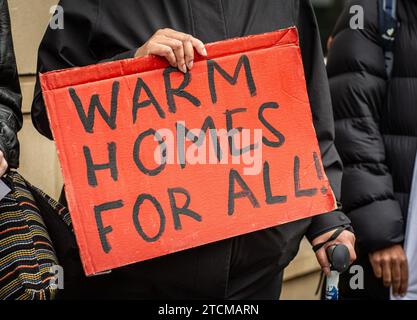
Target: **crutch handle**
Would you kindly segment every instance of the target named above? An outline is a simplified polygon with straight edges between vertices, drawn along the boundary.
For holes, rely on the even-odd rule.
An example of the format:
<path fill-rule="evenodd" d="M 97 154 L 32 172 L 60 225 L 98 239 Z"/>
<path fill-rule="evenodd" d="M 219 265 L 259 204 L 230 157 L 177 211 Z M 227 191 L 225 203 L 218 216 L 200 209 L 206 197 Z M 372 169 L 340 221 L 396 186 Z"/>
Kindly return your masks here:
<path fill-rule="evenodd" d="M 349 268 L 350 256 L 348 248 L 345 245 L 341 244 L 337 244 L 339 245 L 334 245 L 327 248 L 326 252 L 328 258 L 331 265 L 331 270 L 336 271 L 340 273 L 344 272 Z"/>

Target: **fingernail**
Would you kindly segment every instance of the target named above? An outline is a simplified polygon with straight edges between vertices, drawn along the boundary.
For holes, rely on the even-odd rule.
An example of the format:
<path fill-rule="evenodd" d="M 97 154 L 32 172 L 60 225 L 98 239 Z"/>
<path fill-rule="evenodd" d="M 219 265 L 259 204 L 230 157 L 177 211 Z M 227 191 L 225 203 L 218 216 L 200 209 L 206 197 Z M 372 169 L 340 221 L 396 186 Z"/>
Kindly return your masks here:
<path fill-rule="evenodd" d="M 192 59 L 191 61 L 188 62 L 188 69 L 191 69 L 192 68 L 194 63 Z"/>
<path fill-rule="evenodd" d="M 203 48 L 202 53 L 203 56 L 207 56 L 207 52 L 205 48 Z"/>
<path fill-rule="evenodd" d="M 187 73 L 187 68 L 185 64 L 181 65 L 179 69 L 180 69 L 180 71 L 184 72 L 182 73 Z"/>

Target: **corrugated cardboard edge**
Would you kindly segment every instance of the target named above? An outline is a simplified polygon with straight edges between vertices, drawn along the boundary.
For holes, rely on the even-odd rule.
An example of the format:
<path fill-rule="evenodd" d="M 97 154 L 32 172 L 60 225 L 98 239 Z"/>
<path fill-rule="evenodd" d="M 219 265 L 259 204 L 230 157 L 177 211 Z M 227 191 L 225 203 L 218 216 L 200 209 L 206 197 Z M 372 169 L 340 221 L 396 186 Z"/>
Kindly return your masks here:
<path fill-rule="evenodd" d="M 147 56 L 145 57 L 121 60 L 91 65 L 83 67 L 77 67 L 48 72 L 40 75 L 41 80 L 43 84 L 42 89 L 46 91 L 89 83 L 107 79 L 121 77 L 166 67 L 169 65 L 165 58 L 154 56 Z M 294 27 L 280 30 L 267 33 L 222 41 L 207 44 L 206 47 L 208 54 L 207 58 L 199 55 L 195 55 L 195 62 L 210 59 L 214 59 L 226 55 L 230 55 L 242 52 L 246 52 L 274 46 L 283 46 L 290 45 L 299 46 L 298 39 L 298 30 Z M 252 38 L 256 38 L 256 41 L 246 41 Z"/>
<path fill-rule="evenodd" d="M 70 213 L 72 208 L 70 204 L 77 202 L 70 201 L 75 199 L 70 199 L 74 193 L 73 187 L 70 181 L 65 181 L 65 177 L 70 176 L 70 172 L 67 172 L 68 169 L 63 166 L 62 167 L 62 163 L 68 163 L 64 153 L 58 146 L 64 145 L 64 141 L 60 141 L 59 135 L 56 134 L 57 130 L 56 125 L 57 122 L 50 120 L 58 118 L 53 108 L 48 108 L 49 105 L 56 105 L 55 100 L 55 96 L 53 91 L 43 91 L 43 97 L 45 101 L 45 105 L 47 106 L 47 114 L 54 140 L 56 144 L 57 148 L 58 157 L 60 161 L 60 166 L 63 177 L 64 177 L 65 189 L 71 189 L 73 192 L 67 192 L 66 195 L 68 198 L 68 202 Z M 85 238 L 85 229 L 79 230 L 79 229 L 82 224 L 74 223 L 73 222 L 73 226 L 82 258 L 83 267 L 86 274 L 94 274 L 95 272 L 89 252 L 87 242 Z M 44 82 L 45 80 L 41 79 L 41 85 L 43 90 Z M 79 219 L 83 219 L 80 216 Z"/>

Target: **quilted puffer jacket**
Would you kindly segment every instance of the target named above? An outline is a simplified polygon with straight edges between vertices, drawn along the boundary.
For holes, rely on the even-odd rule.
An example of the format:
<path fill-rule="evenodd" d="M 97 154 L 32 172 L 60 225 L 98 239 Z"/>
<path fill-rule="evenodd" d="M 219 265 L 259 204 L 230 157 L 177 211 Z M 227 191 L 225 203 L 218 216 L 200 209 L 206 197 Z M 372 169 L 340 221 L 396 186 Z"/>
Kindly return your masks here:
<path fill-rule="evenodd" d="M 17 168 L 19 164 L 19 143 L 17 137 L 17 133 L 20 129 L 22 125 L 21 100 L 21 94 L 13 46 L 10 23 L 8 4 L 6 0 L 0 0 L 0 149 L 3 153 L 7 161 L 10 168 Z"/>
<path fill-rule="evenodd" d="M 406 216 L 408 206 L 417 146 L 417 0 L 398 0 L 397 16 L 400 24 L 396 37 L 392 78 L 388 80 L 384 66 L 384 56 L 378 21 L 378 0 L 354 0 L 348 4 L 335 29 L 328 59 L 328 70 L 335 117 L 336 133 L 336 145 L 345 166 L 342 187 L 342 203 L 345 211 L 350 218 L 357 235 L 359 246 L 363 253 L 371 252 L 403 242 Z M 349 26 L 350 19 L 349 8 L 353 5 L 362 5 L 365 15 L 365 25 L 363 30 L 352 30 Z"/>

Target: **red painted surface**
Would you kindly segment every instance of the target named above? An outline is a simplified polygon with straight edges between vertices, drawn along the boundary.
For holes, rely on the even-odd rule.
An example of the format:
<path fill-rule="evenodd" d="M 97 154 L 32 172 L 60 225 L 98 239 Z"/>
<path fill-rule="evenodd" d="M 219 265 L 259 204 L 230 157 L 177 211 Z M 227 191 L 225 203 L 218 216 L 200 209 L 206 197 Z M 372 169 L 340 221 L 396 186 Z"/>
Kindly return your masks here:
<path fill-rule="evenodd" d="M 174 96 L 177 108 L 175 114 L 168 110 L 163 73 L 168 64 L 161 58 L 145 57 L 41 74 L 43 93 L 63 172 L 67 197 L 81 256 L 86 274 L 91 274 L 228 238 L 330 211 L 337 206 L 325 174 L 321 178 L 318 172 L 323 171 L 322 164 L 313 162 L 313 153 L 320 154 L 312 120 L 296 29 L 291 28 L 266 34 L 224 41 L 207 45 L 208 58 L 196 57 L 189 84 L 184 90 L 200 100 L 201 104 L 198 108 L 185 98 Z M 272 141 L 278 140 L 258 119 L 259 106 L 267 102 L 277 102 L 280 108 L 264 110 L 264 118 L 285 137 L 285 142 L 278 148 L 262 145 L 262 161 L 269 163 L 271 191 L 273 195 L 287 196 L 285 203 L 267 204 L 263 171 L 256 175 L 243 175 L 244 164 L 187 164 L 183 170 L 179 164 L 167 164 L 159 174 L 150 177 L 138 169 L 133 156 L 134 144 L 139 135 L 150 128 L 158 129 L 165 128 L 175 131 L 176 122 L 185 121 L 187 128 L 200 128 L 207 116 L 211 116 L 217 129 L 226 129 L 226 109 L 247 108 L 246 112 L 233 115 L 234 126 L 250 129 L 262 129 L 264 137 Z M 150 194 L 160 203 L 165 221 L 164 230 L 156 241 L 146 242 L 135 227 L 133 208 L 140 194 Z M 92 95 L 98 94 L 104 108 L 109 113 L 113 81 L 119 81 L 116 128 L 110 128 L 96 110 L 93 134 L 85 131 L 68 88 L 73 88 L 79 96 L 86 114 Z M 232 76 L 241 55 L 248 57 L 257 93 L 250 95 L 243 68 L 235 85 L 231 85 L 216 71 L 214 76 L 218 102 L 212 103 L 209 87 L 207 60 L 213 60 Z M 190 194 L 189 208 L 201 216 L 201 222 L 186 215 L 180 215 L 181 228 L 175 229 L 168 193 L 168 188 L 185 188 Z M 95 164 L 109 162 L 108 143 L 116 144 L 117 182 L 112 177 L 109 170 L 96 171 L 97 187 L 90 186 L 87 177 L 87 167 L 83 147 L 88 147 Z M 134 91 L 139 77 L 149 86 L 166 116 L 162 120 L 153 105 L 138 110 L 135 124 L 132 115 Z M 247 197 L 234 199 L 234 214 L 228 214 L 230 169 L 237 170 L 260 204 L 256 209 Z M 140 208 L 139 219 L 143 232 L 153 238 L 161 229 L 160 216 L 150 202 L 146 200 Z M 122 207 L 101 212 L 103 228 L 111 227 L 104 236 L 110 248 L 106 254 L 100 239 L 94 207 L 121 199 Z M 299 159 L 300 189 L 316 188 L 315 195 L 296 197 L 294 178 L 294 157 Z M 154 167 L 152 138 L 148 138 L 141 148 L 140 157 L 147 166 Z M 181 72 L 173 72 L 170 79 L 175 88 L 185 77 Z M 185 196 L 176 193 L 177 206 L 181 207 L 185 202 Z M 138 101 L 149 99 L 143 89 Z M 235 192 L 241 191 L 240 184 L 235 184 Z"/>

